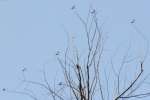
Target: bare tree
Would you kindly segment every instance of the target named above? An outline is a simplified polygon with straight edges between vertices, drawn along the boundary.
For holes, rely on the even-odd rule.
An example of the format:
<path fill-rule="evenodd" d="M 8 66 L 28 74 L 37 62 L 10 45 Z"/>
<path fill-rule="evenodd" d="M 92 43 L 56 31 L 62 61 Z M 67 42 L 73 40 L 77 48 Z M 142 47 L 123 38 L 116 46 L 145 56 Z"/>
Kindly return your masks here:
<path fill-rule="evenodd" d="M 53 88 L 51 84 L 48 81 L 45 70 L 43 70 L 43 73 L 44 83 L 40 82 L 36 82 L 31 80 L 27 80 L 26 78 L 23 79 L 23 83 L 25 83 L 35 85 L 41 87 L 50 96 L 50 100 L 122 100 L 131 99 L 136 98 L 134 99 L 140 98 L 140 99 L 145 97 L 150 96 L 150 91 L 142 92 L 141 93 L 140 89 L 145 82 L 145 81 L 148 77 L 148 74 L 145 78 L 143 75 L 144 71 L 144 63 L 145 59 L 144 59 L 137 64 L 135 64 L 134 77 L 132 80 L 128 80 L 127 81 L 125 73 L 129 75 L 132 70 L 130 71 L 125 70 L 125 66 L 126 66 L 130 63 L 136 59 L 127 60 L 128 50 L 123 57 L 120 67 L 115 67 L 113 62 L 113 58 L 111 58 L 110 65 L 111 66 L 106 69 L 104 64 L 101 62 L 104 60 L 103 57 L 105 49 L 104 48 L 105 40 L 103 30 L 103 23 L 101 24 L 98 23 L 97 13 L 95 9 L 90 9 L 88 13 L 88 15 L 87 19 L 83 19 L 75 10 L 75 14 L 82 24 L 84 28 L 86 39 L 86 44 L 83 45 L 87 47 L 86 48 L 83 54 L 82 54 L 77 46 L 72 46 L 73 44 L 67 46 L 69 47 L 67 47 L 63 57 L 59 56 L 60 52 L 57 52 L 56 55 L 59 63 L 62 69 L 64 77 L 63 81 L 58 83 L 56 88 Z M 23 91 L 10 91 L 4 88 L 3 91 L 5 91 L 13 93 L 17 93 L 29 96 L 31 99 L 36 100 L 40 100 L 33 94 L 33 90 L 29 89 L 22 92 Z M 72 9 L 75 9 L 75 6 L 73 6 Z M 23 72 L 24 74 L 24 69 Z"/>

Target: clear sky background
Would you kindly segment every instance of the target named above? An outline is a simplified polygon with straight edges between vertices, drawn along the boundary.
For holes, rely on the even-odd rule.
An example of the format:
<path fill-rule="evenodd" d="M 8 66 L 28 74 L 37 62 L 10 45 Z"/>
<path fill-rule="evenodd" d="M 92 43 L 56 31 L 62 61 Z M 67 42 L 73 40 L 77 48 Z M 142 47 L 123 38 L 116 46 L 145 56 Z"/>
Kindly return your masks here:
<path fill-rule="evenodd" d="M 70 9 L 72 5 L 75 5 L 77 10 L 83 18 L 86 17 L 90 5 L 97 9 L 99 17 L 99 19 L 105 22 L 104 26 L 104 30 L 107 34 L 109 38 L 108 39 L 109 51 L 113 51 L 120 43 L 123 47 L 131 41 L 132 43 L 134 55 L 143 56 L 145 51 L 146 45 L 145 40 L 135 32 L 134 26 L 130 24 L 131 19 L 136 19 L 135 23 L 138 28 L 142 31 L 142 33 L 147 40 L 150 40 L 150 12 L 149 14 L 150 6 L 150 0 L 0 0 L 0 88 L 6 87 L 10 89 L 19 88 L 18 84 L 22 78 L 21 69 L 26 66 L 28 75 L 32 79 L 36 79 L 41 78 L 40 70 L 42 69 L 42 66 L 46 66 L 48 70 L 50 79 L 55 76 L 59 66 L 56 59 L 55 54 L 57 50 L 63 51 L 66 46 L 67 36 L 64 30 L 64 26 L 75 38 L 80 39 L 82 34 L 83 28 L 78 19 Z M 5 93 L 0 91 L 0 100 L 31 100 L 24 96 Z M 148 61 L 149 59 L 149 55 L 145 63 L 146 69 L 150 70 Z M 147 98 L 142 100 L 148 100 Z"/>

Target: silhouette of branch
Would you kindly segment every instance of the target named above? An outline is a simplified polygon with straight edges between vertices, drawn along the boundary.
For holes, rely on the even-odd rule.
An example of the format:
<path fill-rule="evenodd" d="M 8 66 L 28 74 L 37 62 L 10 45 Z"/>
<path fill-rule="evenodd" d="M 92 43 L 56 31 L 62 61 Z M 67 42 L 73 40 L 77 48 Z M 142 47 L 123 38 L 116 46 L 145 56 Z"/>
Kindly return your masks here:
<path fill-rule="evenodd" d="M 115 100 L 121 99 L 120 98 L 129 91 L 138 80 L 142 74 L 143 72 L 143 62 L 141 62 L 140 69 L 141 67 L 140 72 L 133 82 L 127 87 L 129 88 L 126 88 L 117 98 L 116 96 Z"/>

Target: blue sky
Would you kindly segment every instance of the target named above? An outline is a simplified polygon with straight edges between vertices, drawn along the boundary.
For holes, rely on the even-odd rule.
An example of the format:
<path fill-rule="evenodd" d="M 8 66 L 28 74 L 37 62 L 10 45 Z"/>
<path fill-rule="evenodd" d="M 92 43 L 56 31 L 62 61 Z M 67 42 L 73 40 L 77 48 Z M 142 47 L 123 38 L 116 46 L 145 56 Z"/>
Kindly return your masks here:
<path fill-rule="evenodd" d="M 50 79 L 54 77 L 56 73 L 57 68 L 59 65 L 56 60 L 55 54 L 57 50 L 63 51 L 67 43 L 67 35 L 64 31 L 64 27 L 74 36 L 80 39 L 81 37 L 80 35 L 83 30 L 83 28 L 78 19 L 70 9 L 72 5 L 76 5 L 76 9 L 80 14 L 81 16 L 86 17 L 90 5 L 97 9 L 100 20 L 105 21 L 104 28 L 105 32 L 108 33 L 108 40 L 109 50 L 115 50 L 116 47 L 122 43 L 125 44 L 131 41 L 133 45 L 133 52 L 137 52 L 134 54 L 139 56 L 144 55 L 145 50 L 146 46 L 145 44 L 145 40 L 135 32 L 134 26 L 130 24 L 131 19 L 135 19 L 136 21 L 135 26 L 139 28 L 146 39 L 150 41 L 150 12 L 149 14 L 150 5 L 149 7 L 150 1 L 148 0 L 0 0 L 0 88 L 6 87 L 12 89 L 17 86 L 20 81 L 22 77 L 21 70 L 23 67 L 27 67 L 29 77 L 32 76 L 32 78 L 37 79 L 41 76 L 40 71 L 44 65 L 49 69 Z M 0 100 L 27 100 L 28 98 L 18 95 L 4 93 L 0 92 Z M 148 67 L 148 63 L 149 55 L 148 57 L 145 65 L 148 70 L 150 70 Z M 109 45 L 111 43 L 114 45 Z"/>

